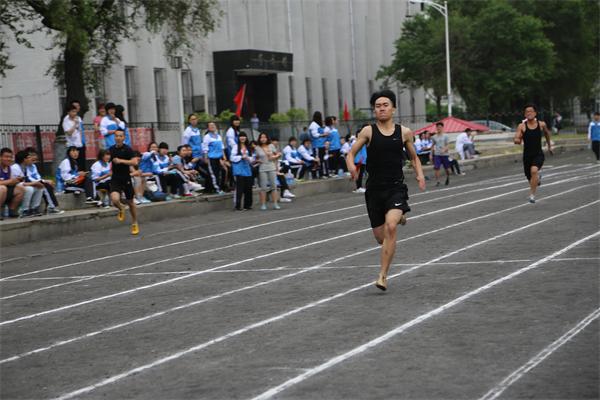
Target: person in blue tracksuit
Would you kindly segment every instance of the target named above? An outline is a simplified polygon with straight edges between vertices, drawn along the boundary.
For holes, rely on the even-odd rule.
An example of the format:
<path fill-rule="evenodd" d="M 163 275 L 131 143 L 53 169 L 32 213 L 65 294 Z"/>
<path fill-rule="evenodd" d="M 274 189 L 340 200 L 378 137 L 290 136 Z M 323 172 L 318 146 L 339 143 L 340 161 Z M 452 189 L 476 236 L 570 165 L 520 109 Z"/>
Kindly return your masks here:
<path fill-rule="evenodd" d="M 342 169 L 340 161 L 340 152 L 342 144 L 341 144 L 339 132 L 337 128 L 337 118 L 334 116 L 330 116 L 325 119 L 325 124 L 326 126 L 324 131 L 328 134 L 325 141 L 329 142 L 329 169 L 336 175 L 340 169 Z"/>
<path fill-rule="evenodd" d="M 593 119 L 590 123 L 588 130 L 588 140 L 590 140 L 592 149 L 596 157 L 596 161 L 600 164 L 600 112 L 595 112 L 593 115 Z"/>
<path fill-rule="evenodd" d="M 224 194 L 222 189 L 226 158 L 225 157 L 223 141 L 220 135 L 217 131 L 217 125 L 213 122 L 209 122 L 207 125 L 207 132 L 204 137 L 202 145 L 205 162 L 208 164 L 212 187 L 218 194 Z"/>
<path fill-rule="evenodd" d="M 116 115 L 116 105 L 113 103 L 107 103 L 105 107 L 107 115 L 103 117 L 100 123 L 100 131 L 104 139 L 104 145 L 106 150 L 115 145 L 114 133 L 118 130 L 125 130 L 125 123 L 119 119 Z"/>
<path fill-rule="evenodd" d="M 316 157 L 321 161 L 318 171 L 321 178 L 328 177 L 328 172 L 324 162 L 323 162 L 325 154 L 325 142 L 329 134 L 329 133 L 325 131 L 323 123 L 323 118 L 321 112 L 317 111 L 314 112 L 312 121 L 308 127 L 311 140 L 311 144 L 313 149 L 314 155 Z"/>
<path fill-rule="evenodd" d="M 232 169 L 235 182 L 235 210 L 242 210 L 242 196 L 244 200 L 243 209 L 248 210 L 252 209 L 253 196 L 252 192 L 253 178 L 252 164 L 254 163 L 255 159 L 254 155 L 245 132 L 240 132 L 238 136 L 238 143 L 232 145 L 230 159 L 232 163 Z"/>
<path fill-rule="evenodd" d="M 153 164 L 153 172 L 158 178 L 163 192 L 167 193 L 167 187 L 169 187 L 173 198 L 179 199 L 183 193 L 183 179 L 179 175 L 168 154 L 169 150 L 168 143 L 162 142 L 158 145 L 159 152 Z"/>

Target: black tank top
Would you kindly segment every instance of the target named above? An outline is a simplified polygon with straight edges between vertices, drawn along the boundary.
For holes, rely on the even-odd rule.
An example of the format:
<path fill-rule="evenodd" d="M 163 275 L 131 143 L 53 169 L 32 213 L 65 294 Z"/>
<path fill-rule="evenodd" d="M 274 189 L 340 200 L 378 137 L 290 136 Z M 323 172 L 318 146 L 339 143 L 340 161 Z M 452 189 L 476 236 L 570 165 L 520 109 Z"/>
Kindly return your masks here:
<path fill-rule="evenodd" d="M 376 124 L 371 124 L 372 132 L 371 139 L 367 148 L 367 164 L 366 168 L 368 173 L 367 187 L 382 186 L 403 183 L 404 177 L 402 169 L 404 165 L 404 146 L 401 126 L 396 123 L 394 133 L 389 136 L 383 135 L 378 128 Z"/>
<path fill-rule="evenodd" d="M 523 135 L 524 151 L 524 156 L 535 156 L 543 152 L 542 147 L 542 130 L 540 126 L 539 121 L 536 121 L 537 125 L 535 129 L 530 129 L 525 121 L 525 131 Z"/>

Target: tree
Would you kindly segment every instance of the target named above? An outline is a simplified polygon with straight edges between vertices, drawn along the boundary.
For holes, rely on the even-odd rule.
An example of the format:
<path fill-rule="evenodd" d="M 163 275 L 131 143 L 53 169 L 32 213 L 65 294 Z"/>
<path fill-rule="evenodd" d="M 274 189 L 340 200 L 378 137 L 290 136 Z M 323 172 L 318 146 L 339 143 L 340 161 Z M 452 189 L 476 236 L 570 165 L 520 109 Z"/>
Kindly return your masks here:
<path fill-rule="evenodd" d="M 125 39 L 135 40 L 140 29 L 145 29 L 154 34 L 162 34 L 166 56 L 181 53 L 189 58 L 199 38 L 213 31 L 222 13 L 217 6 L 218 0 L 171 0 L 167 1 L 149 0 L 13 0 L 0 2 L 0 20 L 3 28 L 0 32 L 0 74 L 4 74 L 7 69 L 12 67 L 9 62 L 5 40 L 9 31 L 20 44 L 31 45 L 27 40 L 28 26 L 33 25 L 31 30 L 45 29 L 52 38 L 52 47 L 60 50 L 60 56 L 53 64 L 51 70 L 58 83 L 65 84 L 67 99 L 80 99 L 83 115 L 89 109 L 86 91 L 92 89 L 96 83 L 92 68 L 92 61 L 100 62 L 104 69 L 120 60 L 118 45 Z"/>

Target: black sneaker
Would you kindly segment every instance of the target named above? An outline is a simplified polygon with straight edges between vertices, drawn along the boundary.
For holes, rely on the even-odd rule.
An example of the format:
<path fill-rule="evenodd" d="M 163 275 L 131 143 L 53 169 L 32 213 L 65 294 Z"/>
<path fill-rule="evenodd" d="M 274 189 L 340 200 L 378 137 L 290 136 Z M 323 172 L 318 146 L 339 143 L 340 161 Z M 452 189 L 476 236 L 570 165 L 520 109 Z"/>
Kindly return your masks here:
<path fill-rule="evenodd" d="M 39 209 L 40 208 L 35 208 L 30 211 L 30 215 L 34 217 L 38 217 L 43 215 L 42 211 L 41 213 Z"/>
<path fill-rule="evenodd" d="M 448 186 L 450 181 L 448 176 L 445 181 L 445 186 Z"/>
<path fill-rule="evenodd" d="M 31 211 L 29 210 L 23 210 L 19 216 L 19 218 L 26 218 L 31 216 Z"/>

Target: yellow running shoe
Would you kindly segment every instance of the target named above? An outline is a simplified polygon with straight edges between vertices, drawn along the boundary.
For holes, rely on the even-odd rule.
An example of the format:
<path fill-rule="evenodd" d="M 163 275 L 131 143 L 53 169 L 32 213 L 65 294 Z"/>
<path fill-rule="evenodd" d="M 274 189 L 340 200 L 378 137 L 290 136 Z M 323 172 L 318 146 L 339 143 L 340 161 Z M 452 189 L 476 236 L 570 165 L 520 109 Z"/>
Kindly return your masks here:
<path fill-rule="evenodd" d="M 137 223 L 135 223 L 131 225 L 131 234 L 134 235 L 138 235 L 140 231 L 139 232 L 139 227 Z"/>
<path fill-rule="evenodd" d="M 117 219 L 121 222 L 125 221 L 125 212 L 124 208 L 119 208 L 118 215 L 117 214 Z"/>

